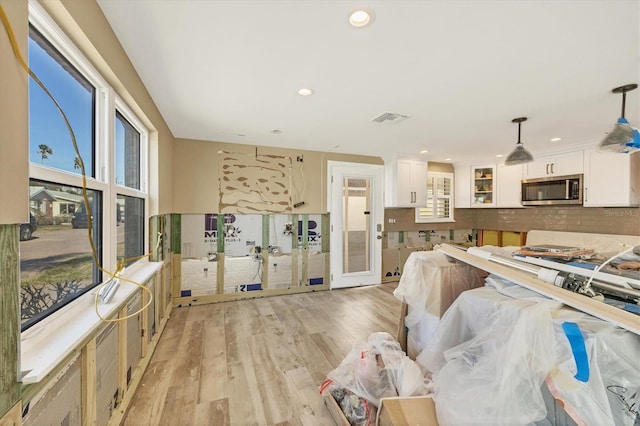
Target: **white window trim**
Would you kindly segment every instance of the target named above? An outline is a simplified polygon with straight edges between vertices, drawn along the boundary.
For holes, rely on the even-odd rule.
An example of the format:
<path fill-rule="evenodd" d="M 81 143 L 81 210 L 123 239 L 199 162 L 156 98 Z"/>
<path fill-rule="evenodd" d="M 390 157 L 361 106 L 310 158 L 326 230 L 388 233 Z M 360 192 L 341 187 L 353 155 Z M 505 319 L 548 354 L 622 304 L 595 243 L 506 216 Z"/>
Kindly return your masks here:
<path fill-rule="evenodd" d="M 149 236 L 149 197 L 148 193 L 149 171 L 149 130 L 124 102 L 116 96 L 114 91 L 74 44 L 48 15 L 36 0 L 29 0 L 29 22 L 96 88 L 95 123 L 95 151 L 97 168 L 95 172 L 95 178 L 86 176 L 87 189 L 101 191 L 104 204 L 115 205 L 117 194 L 128 195 L 144 199 L 145 206 L 144 235 Z M 96 289 L 93 289 L 32 326 L 21 334 L 20 375 L 19 380 L 24 383 L 36 383 L 42 380 L 71 354 L 79 349 L 79 345 L 103 326 L 104 322 L 96 315 L 94 302 Z M 117 186 L 111 182 L 114 171 L 113 151 L 115 144 L 107 142 L 114 138 L 116 108 L 141 133 L 141 190 Z M 84 184 L 81 175 L 29 162 L 29 178 L 80 187 Z M 104 211 L 109 217 L 104 220 L 102 266 L 108 271 L 116 270 L 116 242 L 115 223 L 115 212 Z M 123 269 L 121 276 L 144 285 L 162 268 L 162 262 L 150 262 L 146 257 Z M 99 314 L 105 318 L 115 315 L 139 288 L 129 282 L 122 282 L 111 303 L 98 305 Z M 148 238 L 144 238 L 144 253 L 148 252 Z"/>

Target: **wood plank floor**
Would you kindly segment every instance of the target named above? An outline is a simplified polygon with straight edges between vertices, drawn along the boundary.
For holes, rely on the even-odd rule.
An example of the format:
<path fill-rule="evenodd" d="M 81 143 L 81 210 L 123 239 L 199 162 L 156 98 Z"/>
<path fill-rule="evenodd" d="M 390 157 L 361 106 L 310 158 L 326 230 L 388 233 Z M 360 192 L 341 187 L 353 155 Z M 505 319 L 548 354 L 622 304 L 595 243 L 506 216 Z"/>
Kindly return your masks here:
<path fill-rule="evenodd" d="M 319 386 L 329 372 L 341 362 L 356 342 L 364 341 L 371 332 L 386 331 L 396 337 L 401 305 L 392 293 L 398 283 L 380 285 L 177 308 L 173 311 L 126 415 L 123 425 L 334 425 L 319 393 Z"/>

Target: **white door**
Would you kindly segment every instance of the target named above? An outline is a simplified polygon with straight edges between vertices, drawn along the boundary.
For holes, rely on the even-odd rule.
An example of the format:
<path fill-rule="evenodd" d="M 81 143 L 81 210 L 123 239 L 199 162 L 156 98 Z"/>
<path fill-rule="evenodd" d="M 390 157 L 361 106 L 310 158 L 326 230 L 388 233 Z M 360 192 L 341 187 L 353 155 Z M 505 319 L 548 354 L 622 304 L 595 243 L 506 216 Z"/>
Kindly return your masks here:
<path fill-rule="evenodd" d="M 328 161 L 328 204 L 330 208 L 330 288 L 337 288 L 376 284 L 381 283 L 381 254 L 384 211 L 383 198 L 384 167 L 380 165 L 373 165 Z"/>

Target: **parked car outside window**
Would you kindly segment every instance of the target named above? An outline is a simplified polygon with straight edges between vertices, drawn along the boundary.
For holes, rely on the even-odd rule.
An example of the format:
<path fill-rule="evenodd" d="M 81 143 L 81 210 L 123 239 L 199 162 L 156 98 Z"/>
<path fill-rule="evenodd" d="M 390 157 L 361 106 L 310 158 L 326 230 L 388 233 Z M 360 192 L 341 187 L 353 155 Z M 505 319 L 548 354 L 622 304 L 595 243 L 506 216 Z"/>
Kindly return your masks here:
<path fill-rule="evenodd" d="M 30 223 L 24 223 L 20 225 L 20 241 L 24 241 L 32 239 L 32 234 L 36 231 L 37 227 L 35 216 L 30 212 Z"/>

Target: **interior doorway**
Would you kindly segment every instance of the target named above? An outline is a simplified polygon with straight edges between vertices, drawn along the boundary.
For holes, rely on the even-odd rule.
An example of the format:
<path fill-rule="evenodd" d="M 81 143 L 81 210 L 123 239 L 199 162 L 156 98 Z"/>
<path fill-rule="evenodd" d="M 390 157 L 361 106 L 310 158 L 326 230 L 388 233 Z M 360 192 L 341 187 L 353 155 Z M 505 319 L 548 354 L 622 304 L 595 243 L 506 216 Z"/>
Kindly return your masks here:
<path fill-rule="evenodd" d="M 384 166 L 376 165 L 328 161 L 328 203 L 330 211 L 330 288 L 337 288 L 376 284 L 381 283 L 381 263 L 383 220 L 384 216 L 383 195 Z"/>

